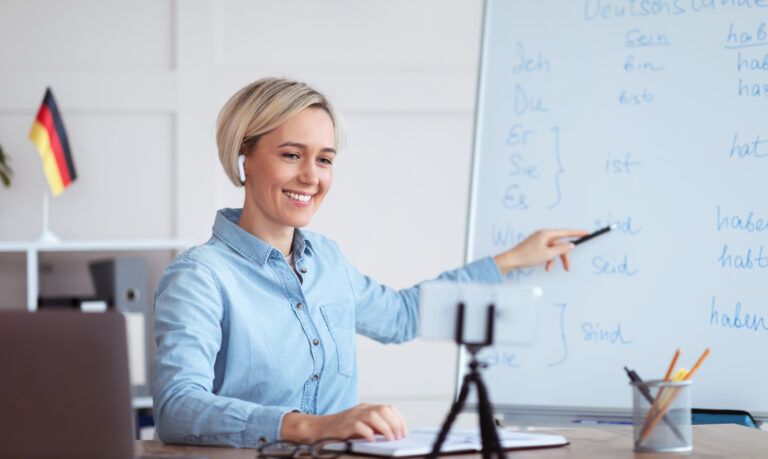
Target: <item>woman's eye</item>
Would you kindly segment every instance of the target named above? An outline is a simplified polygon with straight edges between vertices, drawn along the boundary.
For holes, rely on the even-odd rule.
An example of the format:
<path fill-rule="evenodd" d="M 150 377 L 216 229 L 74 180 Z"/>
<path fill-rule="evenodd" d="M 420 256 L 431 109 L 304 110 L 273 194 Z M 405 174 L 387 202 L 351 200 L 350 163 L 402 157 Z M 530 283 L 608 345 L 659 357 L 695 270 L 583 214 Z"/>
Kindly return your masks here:
<path fill-rule="evenodd" d="M 331 159 L 327 158 L 320 158 L 319 161 L 324 164 L 328 165 L 332 165 L 333 163 L 333 161 Z"/>
<path fill-rule="evenodd" d="M 299 157 L 298 153 L 288 152 L 287 153 L 283 153 L 282 156 L 289 159 L 298 159 Z"/>

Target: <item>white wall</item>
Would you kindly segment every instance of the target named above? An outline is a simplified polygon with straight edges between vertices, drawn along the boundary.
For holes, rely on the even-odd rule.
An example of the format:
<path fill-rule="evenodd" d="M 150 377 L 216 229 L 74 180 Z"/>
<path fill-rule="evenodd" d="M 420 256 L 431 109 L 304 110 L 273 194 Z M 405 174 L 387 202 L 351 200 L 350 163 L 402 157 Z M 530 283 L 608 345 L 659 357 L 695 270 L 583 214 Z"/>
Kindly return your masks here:
<path fill-rule="evenodd" d="M 67 128 L 79 176 L 77 183 L 51 203 L 51 229 L 62 238 L 177 237 L 207 240 L 216 208 L 242 205 L 242 192 L 230 184 L 218 163 L 214 141 L 215 121 L 220 106 L 240 87 L 263 76 L 285 76 L 305 81 L 327 93 L 346 121 L 347 142 L 337 161 L 333 189 L 310 227 L 335 239 L 359 270 L 395 287 L 405 287 L 462 263 L 468 195 L 473 112 L 481 27 L 482 2 L 461 0 L 213 1 L 0 0 L 0 143 L 13 158 L 14 182 L 10 189 L 0 189 L 0 240 L 32 239 L 40 231 L 43 178 L 37 153 L 26 137 L 47 84 L 53 87 Z M 389 348 L 361 338 L 359 348 L 361 400 L 398 403 L 413 425 L 437 423 L 443 412 L 429 416 L 408 404 L 410 400 L 426 400 L 446 410 L 453 388 L 455 350 L 453 344 L 416 342 Z M 0 290 L 6 304 L 23 304 L 23 268 L 13 268 L 24 259 L 0 256 Z"/>

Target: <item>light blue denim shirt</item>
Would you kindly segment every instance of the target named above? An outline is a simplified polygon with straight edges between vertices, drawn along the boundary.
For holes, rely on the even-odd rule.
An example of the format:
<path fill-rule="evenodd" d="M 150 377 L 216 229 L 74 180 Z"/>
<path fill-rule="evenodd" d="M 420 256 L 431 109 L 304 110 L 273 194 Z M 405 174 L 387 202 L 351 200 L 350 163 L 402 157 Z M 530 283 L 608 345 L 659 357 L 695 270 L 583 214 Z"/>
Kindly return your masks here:
<path fill-rule="evenodd" d="M 222 209 L 217 213 L 210 240 L 177 256 L 165 271 L 155 296 L 154 331 L 157 345 L 153 385 L 155 422 L 160 439 L 168 443 L 204 444 L 249 447 L 278 439 L 283 415 L 294 410 L 318 415 L 335 413 L 357 405 L 357 371 L 355 332 L 384 343 L 409 341 L 416 336 L 418 324 L 418 286 L 399 291 L 383 286 L 363 275 L 348 262 L 333 241 L 309 231 L 294 231 L 293 250 L 297 276 L 280 251 L 237 226 L 241 209 Z M 439 278 L 461 281 L 501 282 L 502 278 L 492 258 L 486 258 L 454 271 L 443 273 Z"/>

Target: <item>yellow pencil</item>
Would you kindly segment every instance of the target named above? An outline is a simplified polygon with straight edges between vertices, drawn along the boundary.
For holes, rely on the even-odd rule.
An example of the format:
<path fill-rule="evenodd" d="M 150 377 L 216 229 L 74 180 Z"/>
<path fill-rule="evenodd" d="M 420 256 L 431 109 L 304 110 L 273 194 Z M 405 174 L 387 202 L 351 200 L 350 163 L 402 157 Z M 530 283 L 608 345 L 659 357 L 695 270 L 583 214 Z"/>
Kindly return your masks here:
<path fill-rule="evenodd" d="M 675 373 L 671 380 L 673 382 L 685 380 L 686 376 L 690 373 L 685 368 L 679 368 Z M 672 392 L 669 390 L 667 390 L 662 397 L 658 405 L 658 409 L 663 409 L 663 406 L 668 402 Z"/>

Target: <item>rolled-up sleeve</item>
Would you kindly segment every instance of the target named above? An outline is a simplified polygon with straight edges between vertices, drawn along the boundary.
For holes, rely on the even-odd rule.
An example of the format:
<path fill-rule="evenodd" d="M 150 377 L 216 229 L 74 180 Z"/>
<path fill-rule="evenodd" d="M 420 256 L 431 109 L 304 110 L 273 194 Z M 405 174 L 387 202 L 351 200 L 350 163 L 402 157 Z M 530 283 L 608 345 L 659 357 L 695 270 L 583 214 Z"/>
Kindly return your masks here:
<path fill-rule="evenodd" d="M 246 447 L 278 439 L 282 418 L 292 408 L 261 405 L 236 398 L 221 396 L 214 393 L 215 366 L 217 357 L 222 347 L 223 328 L 227 314 L 221 288 L 214 271 L 197 261 L 186 259 L 182 256 L 171 263 L 164 274 L 155 297 L 154 318 L 154 330 L 157 347 L 153 384 L 154 412 L 158 435 L 165 443 L 220 445 Z"/>
<path fill-rule="evenodd" d="M 347 271 L 354 297 L 355 305 L 356 328 L 358 332 L 382 343 L 400 343 L 414 339 L 418 331 L 418 301 L 420 284 L 398 291 L 380 284 L 369 277 L 362 274 L 349 263 Z M 502 276 L 494 260 L 490 257 L 486 257 L 457 269 L 440 274 L 436 279 L 460 282 L 473 282 L 496 283 L 502 282 Z"/>

